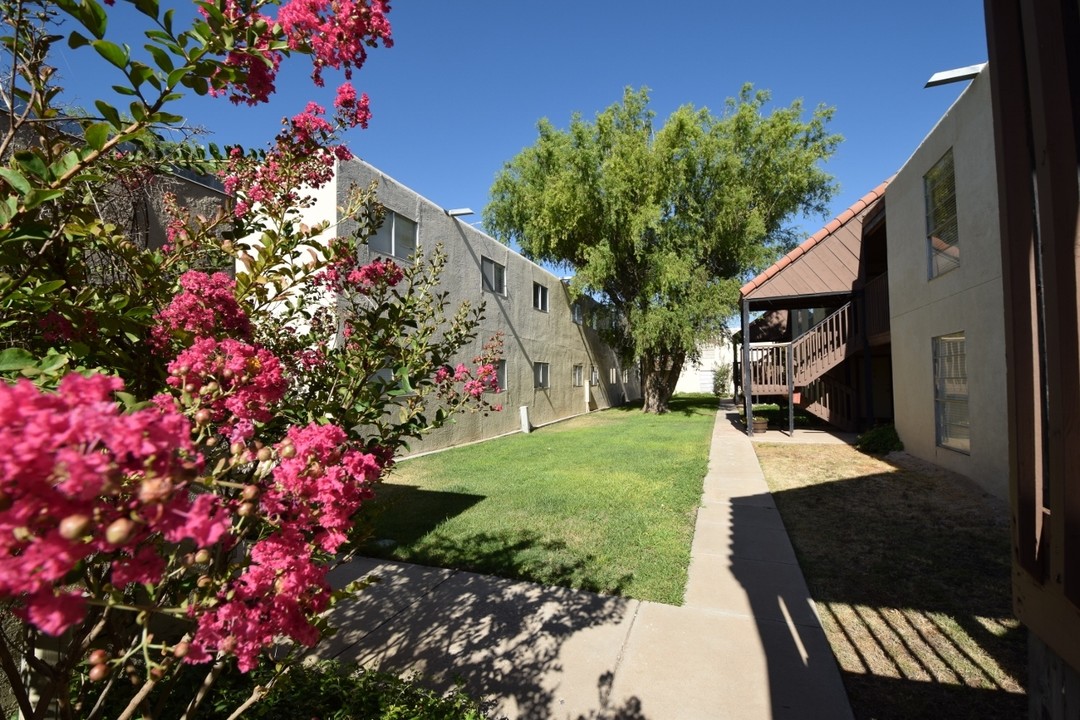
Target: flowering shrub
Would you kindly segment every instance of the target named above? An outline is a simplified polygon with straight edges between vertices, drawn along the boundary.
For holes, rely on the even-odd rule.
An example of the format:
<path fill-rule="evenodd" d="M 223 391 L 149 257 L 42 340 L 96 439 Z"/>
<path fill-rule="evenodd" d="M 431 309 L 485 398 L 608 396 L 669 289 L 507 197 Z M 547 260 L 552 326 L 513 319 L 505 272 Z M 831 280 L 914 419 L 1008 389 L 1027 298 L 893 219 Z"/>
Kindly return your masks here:
<path fill-rule="evenodd" d="M 148 21 L 146 58 L 109 40 L 108 11 L 95 0 L 17 1 L 1 6 L 4 51 L 25 109 L 10 107 L 0 146 L 0 272 L 0 515 L 0 602 L 25 621 L 25 648 L 20 659 L 10 639 L 0 634 L 0 664 L 25 717 L 39 717 L 52 704 L 60 717 L 98 717 L 119 703 L 118 717 L 154 716 L 151 698 L 168 692 L 182 673 L 206 673 L 184 716 L 191 717 L 226 667 L 248 672 L 273 656 L 273 672 L 232 715 L 255 703 L 327 630 L 321 614 L 349 590 L 331 591 L 326 575 L 365 535 L 363 508 L 400 449 L 459 410 L 490 411 L 483 392 L 495 388 L 501 337 L 490 340 L 470 365 L 447 369 L 474 336 L 481 308 L 453 306 L 437 281 L 445 259 L 438 248 L 403 267 L 384 259 L 361 265 L 357 248 L 382 221 L 372 188 L 355 190 L 341 213 L 356 225 L 355 235 L 322 241 L 334 228 L 301 224 L 297 211 L 311 205 L 301 187 L 320 187 L 351 153 L 337 141 L 340 130 L 367 123 L 369 101 L 350 82 L 371 47 L 392 45 L 384 0 L 201 1 L 192 27 L 182 29 L 152 0 L 130 2 Z M 310 56 L 316 85 L 332 70 L 343 72 L 332 119 L 314 102 L 285 122 L 269 150 L 206 151 L 162 141 L 157 133 L 184 120 L 164 110 L 186 90 L 252 105 L 268 99 L 286 54 Z M 123 113 L 104 102 L 94 103 L 99 117 L 69 119 L 59 131 L 49 51 L 61 39 L 75 52 L 88 47 L 117 71 L 133 102 Z M 141 228 L 126 223 L 138 194 L 176 166 L 220 175 L 232 206 L 205 217 L 162 195 L 165 247 L 148 248 Z"/>

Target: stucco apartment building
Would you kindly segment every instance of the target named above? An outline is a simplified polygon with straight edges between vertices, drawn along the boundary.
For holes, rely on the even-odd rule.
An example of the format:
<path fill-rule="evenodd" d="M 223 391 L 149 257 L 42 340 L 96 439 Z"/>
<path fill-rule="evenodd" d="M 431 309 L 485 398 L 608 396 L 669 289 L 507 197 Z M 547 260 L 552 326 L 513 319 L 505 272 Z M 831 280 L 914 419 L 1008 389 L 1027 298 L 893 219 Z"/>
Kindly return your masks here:
<path fill-rule="evenodd" d="M 1003 288 L 989 69 L 984 65 L 899 171 L 742 289 L 744 312 L 766 312 L 758 321 L 788 328 L 780 341 L 754 343 L 753 327 L 747 324 L 751 341 L 744 371 L 753 395 L 790 396 L 791 401 L 846 429 L 864 429 L 883 421 L 893 421 L 907 452 L 969 477 L 996 496 L 1008 499 L 1008 420 L 1003 401 L 1006 384 Z"/>
<path fill-rule="evenodd" d="M 350 220 L 335 216 L 352 186 L 364 187 L 377 180 L 377 199 L 387 209 L 382 227 L 369 242 L 366 258 L 387 257 L 404 264 L 418 247 L 428 252 L 441 243 L 447 260 L 441 283 L 454 307 L 463 300 L 475 306 L 485 304 L 485 315 L 472 346 L 464 348 L 456 361 L 469 363 L 485 341 L 499 331 L 504 335 L 503 361 L 499 369 L 501 392 L 488 397 L 492 404 L 502 404 L 503 412 L 458 414 L 452 423 L 435 431 L 422 440 L 411 443 L 410 455 L 521 431 L 525 425 L 536 427 L 587 412 L 612 407 L 640 398 L 640 380 L 636 367 L 622 367 L 615 352 L 601 339 L 597 326 L 604 318 L 589 298 L 572 301 L 563 280 L 470 225 L 468 216 L 455 216 L 368 164 L 356 159 L 340 163 L 334 180 L 315 194 L 315 205 L 308 211 L 313 219 L 332 217 L 341 222 L 336 232 L 342 236 L 355 230 Z"/>
<path fill-rule="evenodd" d="M 1008 498 L 1008 420 L 1003 400 L 1006 387 L 1004 309 L 993 126 L 989 70 L 984 66 L 893 179 L 885 193 L 888 236 L 889 291 L 895 424 L 907 452 L 970 477 L 989 492 Z"/>

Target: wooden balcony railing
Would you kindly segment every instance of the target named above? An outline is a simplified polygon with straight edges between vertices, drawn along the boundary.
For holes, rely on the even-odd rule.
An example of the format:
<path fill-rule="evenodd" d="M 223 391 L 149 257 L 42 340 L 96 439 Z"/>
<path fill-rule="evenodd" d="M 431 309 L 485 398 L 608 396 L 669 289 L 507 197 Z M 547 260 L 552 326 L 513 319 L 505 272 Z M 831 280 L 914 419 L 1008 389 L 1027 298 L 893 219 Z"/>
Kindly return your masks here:
<path fill-rule="evenodd" d="M 848 302 L 791 343 L 792 358 L 795 386 L 803 387 L 846 359 L 848 343 L 854 333 L 854 323 L 852 303 Z"/>

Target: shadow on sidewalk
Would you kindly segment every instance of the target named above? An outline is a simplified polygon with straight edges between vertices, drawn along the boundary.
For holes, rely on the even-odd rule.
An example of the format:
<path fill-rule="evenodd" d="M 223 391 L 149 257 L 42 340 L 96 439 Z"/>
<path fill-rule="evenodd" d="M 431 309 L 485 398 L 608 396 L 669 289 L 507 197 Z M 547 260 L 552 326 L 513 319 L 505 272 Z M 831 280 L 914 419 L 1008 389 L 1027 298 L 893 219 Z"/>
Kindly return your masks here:
<path fill-rule="evenodd" d="M 423 684 L 444 692 L 459 685 L 470 695 L 489 701 L 494 716 L 540 720 L 551 718 L 578 718 L 582 720 L 646 720 L 636 697 L 612 707 L 609 691 L 618 651 L 637 606 L 636 601 L 435 568 L 360 559 L 337 570 L 332 580 L 336 586 L 372 572 L 381 579 L 354 599 L 340 603 L 329 615 L 329 622 L 341 631 L 317 651 L 318 657 L 333 657 L 400 674 L 417 674 Z M 587 693 L 575 692 L 590 673 L 596 686 Z M 574 652 L 566 652 L 568 643 L 574 644 Z"/>

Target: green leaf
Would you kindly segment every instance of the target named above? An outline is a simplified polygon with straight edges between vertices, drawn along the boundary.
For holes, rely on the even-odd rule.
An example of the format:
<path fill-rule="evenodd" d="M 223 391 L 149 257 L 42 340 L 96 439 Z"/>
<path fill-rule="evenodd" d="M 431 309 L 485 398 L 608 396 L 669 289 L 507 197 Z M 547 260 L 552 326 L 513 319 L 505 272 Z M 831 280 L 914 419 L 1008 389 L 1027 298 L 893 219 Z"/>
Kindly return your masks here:
<path fill-rule="evenodd" d="M 80 21 L 86 29 L 90 31 L 96 38 L 103 38 L 107 25 L 107 16 L 103 7 L 94 0 L 82 0 L 79 6 L 78 16 Z"/>
<path fill-rule="evenodd" d="M 37 207 L 42 204 L 62 196 L 65 192 L 59 189 L 55 190 L 41 190 L 35 189 L 23 197 L 23 207 L 28 210 Z"/>
<path fill-rule="evenodd" d="M 16 370 L 20 371 L 35 364 L 36 359 L 31 353 L 22 348 L 14 347 L 0 351 L 0 372 L 8 372 Z"/>
<path fill-rule="evenodd" d="M 91 41 L 83 35 L 77 31 L 73 31 L 69 34 L 68 41 L 69 48 L 76 49 L 88 45 Z"/>
<path fill-rule="evenodd" d="M 123 125 L 118 112 L 113 106 L 101 100 L 95 100 L 95 106 L 104 118 L 116 129 L 122 129 Z"/>
<path fill-rule="evenodd" d="M 48 170 L 42 158 L 33 151 L 21 151 L 14 154 L 15 161 L 19 168 L 42 180 L 48 180 Z"/>
<path fill-rule="evenodd" d="M 92 42 L 93 47 L 102 57 L 115 66 L 121 69 L 125 69 L 129 59 L 129 53 L 126 47 L 122 47 L 106 40 L 99 39 Z"/>
<path fill-rule="evenodd" d="M 171 56 L 159 46 L 151 44 L 146 44 L 145 48 L 151 55 L 158 68 L 167 74 L 171 74 L 175 68 Z"/>
<path fill-rule="evenodd" d="M 158 0 L 135 0 L 135 5 L 138 10 L 144 14 L 152 18 L 157 19 L 159 8 Z"/>
<path fill-rule="evenodd" d="M 3 178 L 13 189 L 22 194 L 30 192 L 31 186 L 24 176 L 9 168 L 0 168 L 0 178 Z"/>
<path fill-rule="evenodd" d="M 96 150 L 101 150 L 104 146 L 109 137 L 110 131 L 112 127 L 110 123 L 104 122 L 102 123 L 96 123 L 88 127 L 85 132 L 85 138 L 88 145 Z"/>
<path fill-rule="evenodd" d="M 65 282 L 63 279 L 58 279 L 49 281 L 43 282 L 33 288 L 32 293 L 33 295 L 38 296 L 44 295 L 52 292 L 64 286 Z"/>

